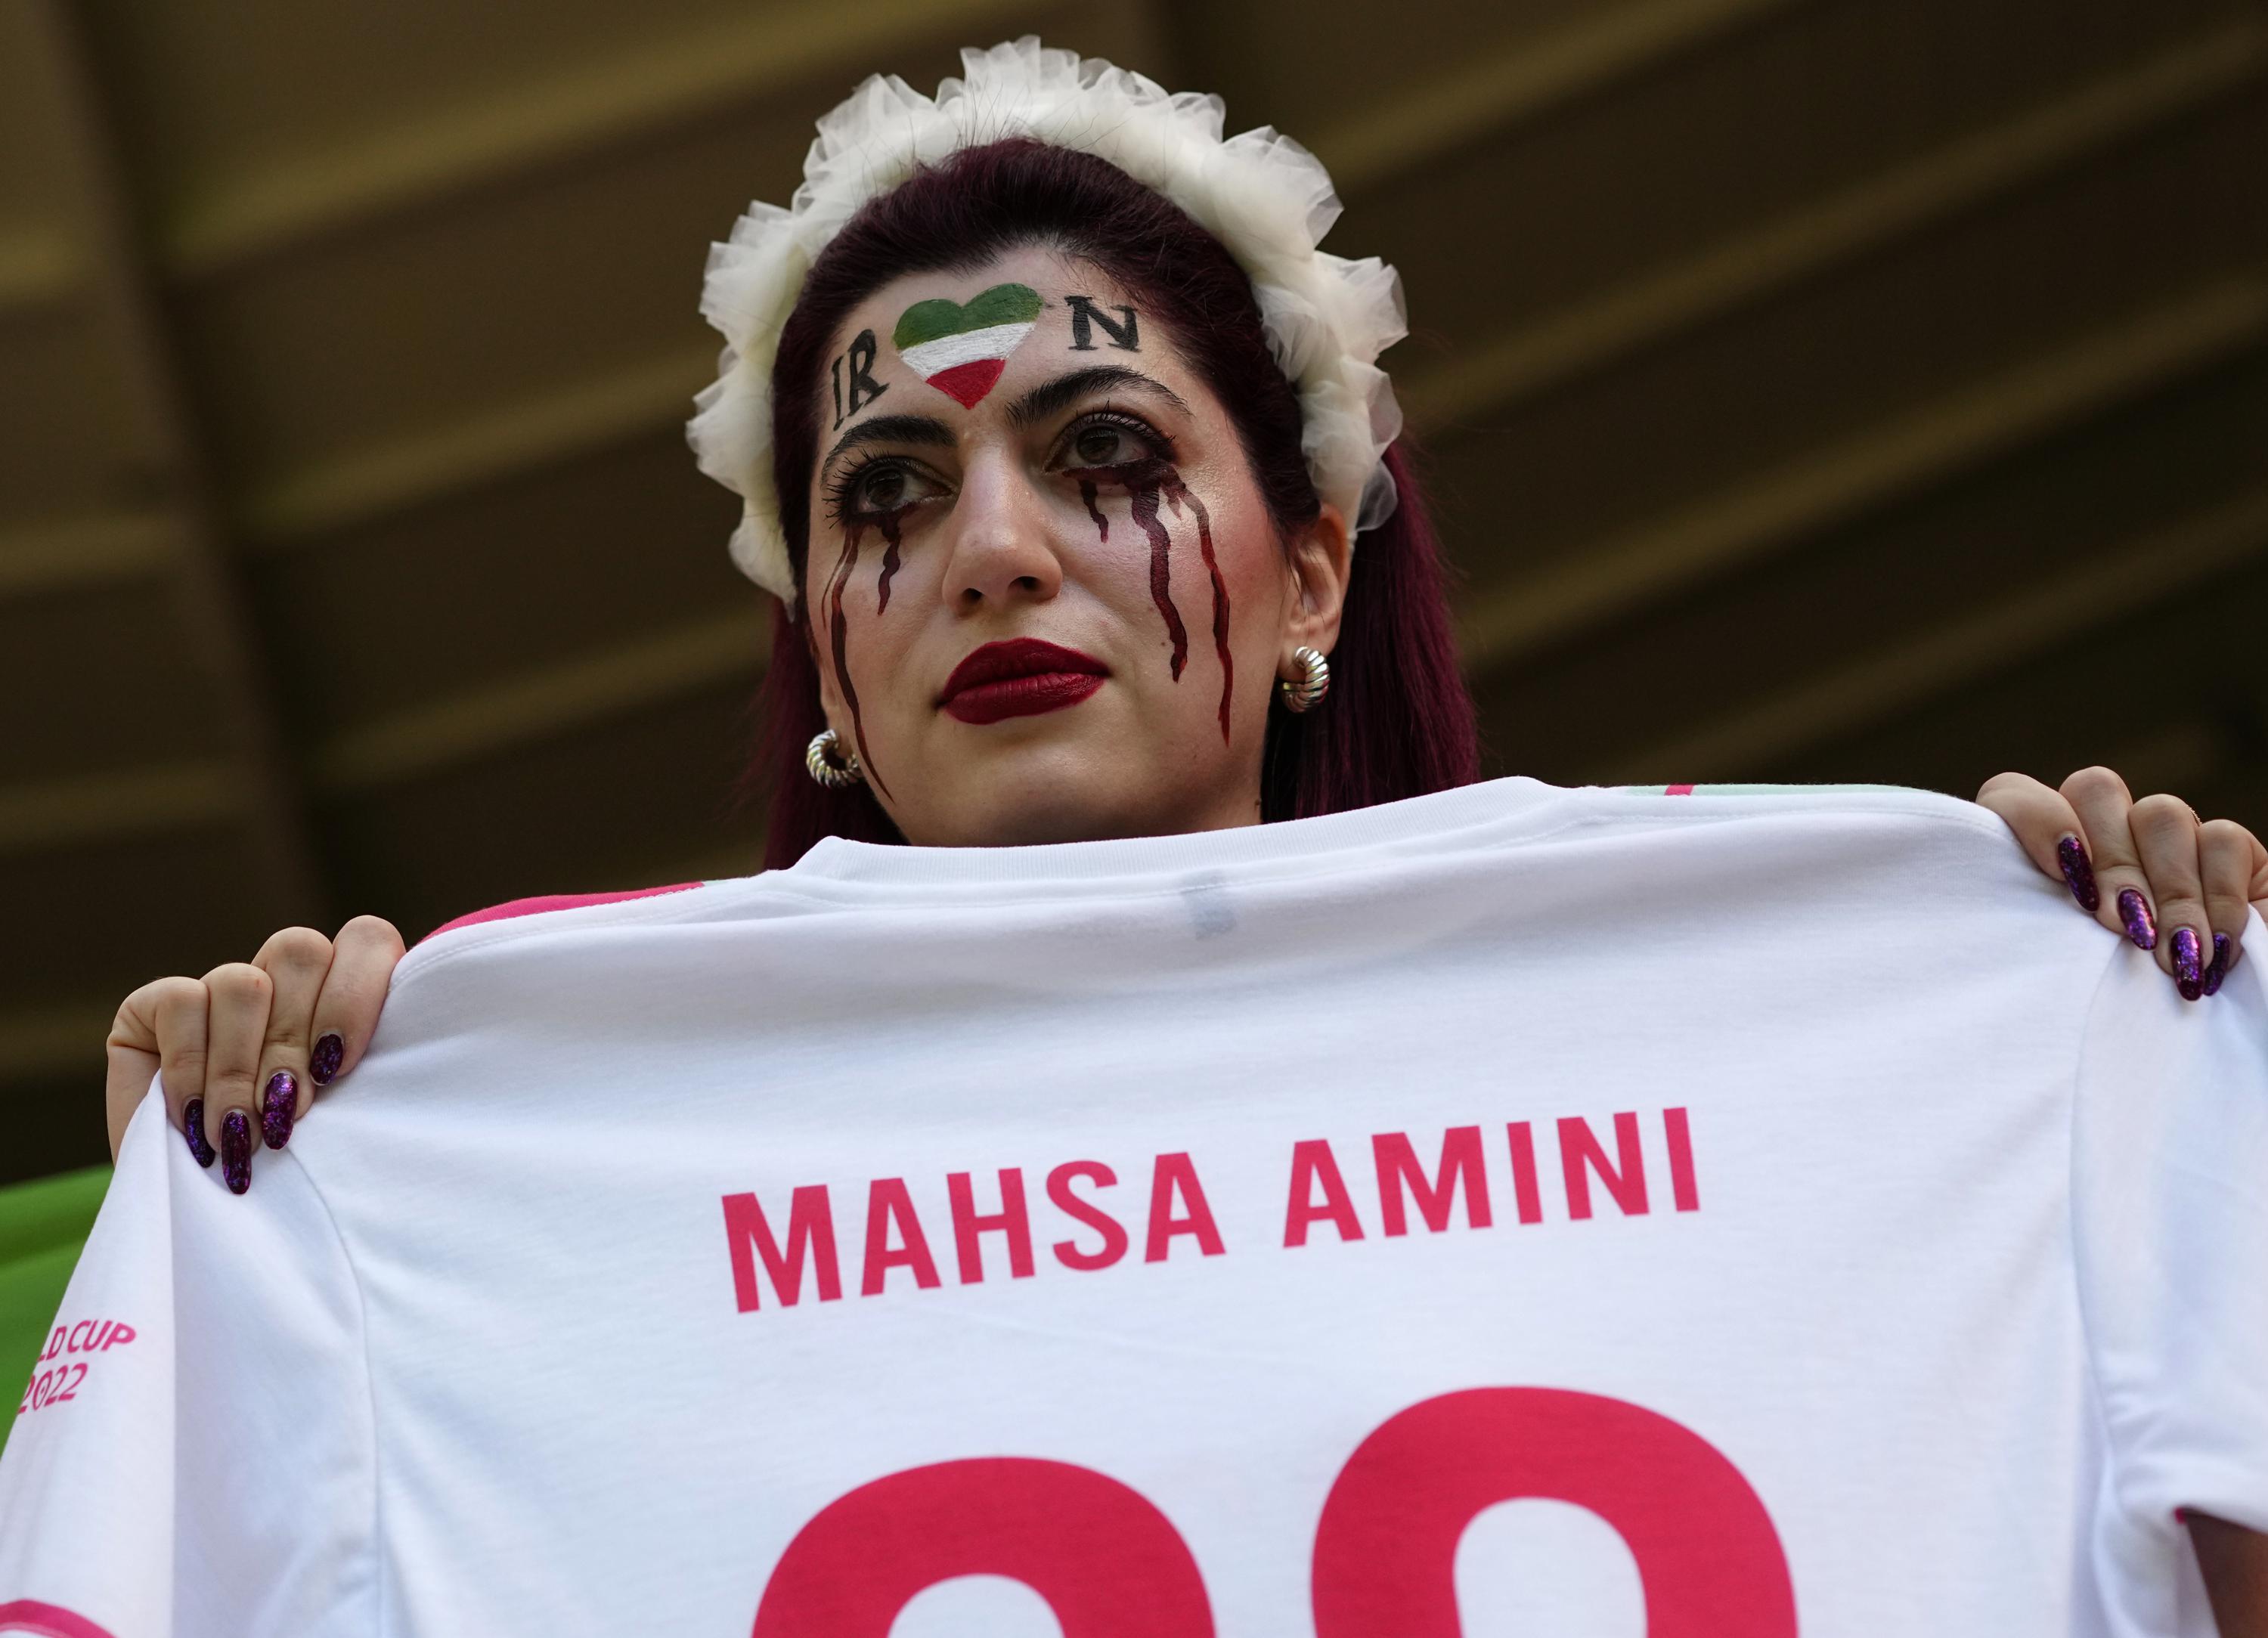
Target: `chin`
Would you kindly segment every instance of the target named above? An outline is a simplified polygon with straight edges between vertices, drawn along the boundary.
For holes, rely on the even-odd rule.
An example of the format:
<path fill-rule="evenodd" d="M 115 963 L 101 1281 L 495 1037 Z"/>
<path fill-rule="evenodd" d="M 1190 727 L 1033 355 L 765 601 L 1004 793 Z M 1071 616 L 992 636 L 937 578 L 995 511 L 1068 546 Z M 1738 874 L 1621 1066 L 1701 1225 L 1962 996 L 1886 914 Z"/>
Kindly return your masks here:
<path fill-rule="evenodd" d="M 962 846 L 1033 845 L 1157 834 L 1179 828 L 1154 780 L 1129 782 L 1126 770 L 1140 759 L 1107 755 L 1094 746 L 1022 747 L 1022 753 L 955 768 L 954 782 L 961 787 L 932 811 L 937 834 L 919 836 L 928 845 Z"/>

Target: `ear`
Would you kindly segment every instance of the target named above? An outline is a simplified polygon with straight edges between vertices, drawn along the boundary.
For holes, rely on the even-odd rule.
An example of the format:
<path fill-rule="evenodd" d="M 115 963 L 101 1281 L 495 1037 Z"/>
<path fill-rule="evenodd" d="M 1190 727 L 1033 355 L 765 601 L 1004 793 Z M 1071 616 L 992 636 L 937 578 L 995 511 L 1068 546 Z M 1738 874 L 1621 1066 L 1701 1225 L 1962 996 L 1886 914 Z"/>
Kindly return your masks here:
<path fill-rule="evenodd" d="M 1351 569 L 1353 543 L 1344 516 L 1335 506 L 1325 503 L 1315 519 L 1303 527 L 1289 552 L 1290 584 L 1288 603 L 1278 660 L 1278 673 L 1289 679 L 1299 673 L 1291 658 L 1297 647 L 1310 647 L 1327 656 L 1336 646 Z"/>

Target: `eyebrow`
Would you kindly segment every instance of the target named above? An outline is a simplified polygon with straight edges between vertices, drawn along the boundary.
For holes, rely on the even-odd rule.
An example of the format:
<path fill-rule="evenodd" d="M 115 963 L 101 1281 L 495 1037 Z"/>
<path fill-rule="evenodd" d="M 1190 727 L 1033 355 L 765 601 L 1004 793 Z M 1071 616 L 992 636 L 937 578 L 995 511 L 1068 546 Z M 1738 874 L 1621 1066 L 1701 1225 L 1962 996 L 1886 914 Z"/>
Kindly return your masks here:
<path fill-rule="evenodd" d="M 1020 429 L 1050 418 L 1078 400 L 1097 391 L 1121 387 L 1155 397 L 1186 413 L 1189 407 L 1174 390 L 1149 377 L 1123 366 L 1107 365 L 1076 370 L 1032 389 L 1008 408 L 1009 423 Z"/>
<path fill-rule="evenodd" d="M 956 440 L 951 430 L 942 422 L 929 416 L 909 415 L 876 416 L 849 430 L 829 450 L 821 463 L 821 471 L 846 451 L 866 444 L 888 442 L 952 448 Z"/>

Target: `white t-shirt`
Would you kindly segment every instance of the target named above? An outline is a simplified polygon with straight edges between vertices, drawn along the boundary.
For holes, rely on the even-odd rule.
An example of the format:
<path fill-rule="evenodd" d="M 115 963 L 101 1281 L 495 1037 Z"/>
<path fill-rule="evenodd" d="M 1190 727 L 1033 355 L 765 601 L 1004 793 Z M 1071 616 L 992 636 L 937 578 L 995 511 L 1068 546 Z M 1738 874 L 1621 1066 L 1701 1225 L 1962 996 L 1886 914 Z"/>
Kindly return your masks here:
<path fill-rule="evenodd" d="M 1055 848 L 947 851 L 824 842 L 792 870 L 449 930 L 400 966 L 374 1051 L 233 1199 L 145 1103 L 0 1470 L 0 1631 L 126 1638 L 417 1634 L 1441 1638 L 1568 1631 L 1591 1638 L 2209 1633 L 2178 1508 L 2268 1524 L 2268 932 L 2213 1001 L 2184 1004 L 2147 958 L 2079 914 L 1981 810 L 1919 792 L 1668 797 L 1506 782 L 1268 829 Z"/>

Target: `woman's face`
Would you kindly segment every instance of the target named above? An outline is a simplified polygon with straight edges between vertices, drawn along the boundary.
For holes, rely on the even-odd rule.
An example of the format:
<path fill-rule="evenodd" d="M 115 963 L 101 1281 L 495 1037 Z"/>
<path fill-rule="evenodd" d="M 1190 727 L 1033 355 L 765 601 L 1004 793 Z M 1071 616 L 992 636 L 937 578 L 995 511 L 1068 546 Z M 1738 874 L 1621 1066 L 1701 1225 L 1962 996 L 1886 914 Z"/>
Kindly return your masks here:
<path fill-rule="evenodd" d="M 1333 647 L 1349 555 L 1343 519 L 1330 508 L 1287 549 L 1277 536 L 1228 415 L 1142 301 L 1086 266 L 1038 248 L 1006 253 L 975 272 L 915 274 L 886 285 L 852 312 L 836 334 L 821 395 L 804 595 L 829 724 L 865 764 L 868 786 L 909 841 L 922 845 L 994 845 L 1174 833 L 1258 822 L 1262 749 L 1271 693 L 1297 646 Z"/>

